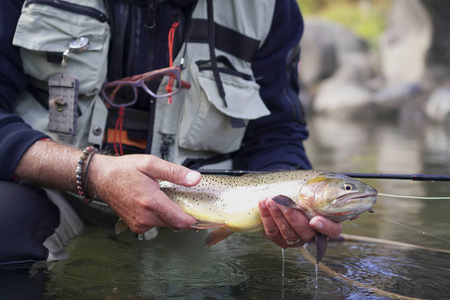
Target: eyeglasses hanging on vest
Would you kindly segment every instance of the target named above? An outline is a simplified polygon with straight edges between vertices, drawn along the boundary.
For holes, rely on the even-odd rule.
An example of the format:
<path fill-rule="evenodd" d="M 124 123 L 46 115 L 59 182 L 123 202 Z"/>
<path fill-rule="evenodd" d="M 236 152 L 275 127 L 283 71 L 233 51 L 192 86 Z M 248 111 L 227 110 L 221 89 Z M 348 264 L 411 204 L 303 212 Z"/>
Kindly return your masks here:
<path fill-rule="evenodd" d="M 169 97 L 179 92 L 183 88 L 190 88 L 191 84 L 180 79 L 180 67 L 170 67 L 124 78 L 106 83 L 102 88 L 102 96 L 112 107 L 126 107 L 135 104 L 138 98 L 138 88 L 140 88 L 155 99 Z M 152 91 L 148 84 L 154 80 L 161 82 L 164 76 L 170 76 L 166 89 L 166 93 L 158 94 Z"/>

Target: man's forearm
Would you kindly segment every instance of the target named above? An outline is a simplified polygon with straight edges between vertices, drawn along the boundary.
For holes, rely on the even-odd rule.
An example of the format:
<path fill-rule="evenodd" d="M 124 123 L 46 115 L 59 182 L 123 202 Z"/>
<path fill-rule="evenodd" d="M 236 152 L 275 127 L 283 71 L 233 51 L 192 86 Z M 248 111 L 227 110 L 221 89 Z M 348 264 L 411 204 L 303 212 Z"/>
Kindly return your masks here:
<path fill-rule="evenodd" d="M 23 181 L 42 186 L 49 187 L 61 190 L 72 191 L 76 191 L 76 171 L 77 162 L 82 151 L 66 146 L 62 145 L 52 141 L 37 141 L 24 154 L 17 167 L 14 175 L 18 181 Z"/>

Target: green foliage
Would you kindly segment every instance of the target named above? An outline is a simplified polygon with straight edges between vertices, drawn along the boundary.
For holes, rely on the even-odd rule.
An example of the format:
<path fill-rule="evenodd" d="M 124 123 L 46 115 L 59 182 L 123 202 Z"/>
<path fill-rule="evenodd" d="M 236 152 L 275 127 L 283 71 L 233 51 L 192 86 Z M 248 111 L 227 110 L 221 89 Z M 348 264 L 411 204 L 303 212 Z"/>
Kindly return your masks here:
<path fill-rule="evenodd" d="M 303 14 L 306 15 L 311 15 L 317 12 L 327 1 L 325 0 L 297 0 L 297 2 L 299 5 Z"/>
<path fill-rule="evenodd" d="M 297 0 L 298 3 L 304 16 L 319 16 L 339 23 L 349 28 L 361 37 L 366 39 L 373 46 L 376 44 L 380 35 L 384 30 L 386 25 L 386 17 L 391 5 L 391 0 Z"/>

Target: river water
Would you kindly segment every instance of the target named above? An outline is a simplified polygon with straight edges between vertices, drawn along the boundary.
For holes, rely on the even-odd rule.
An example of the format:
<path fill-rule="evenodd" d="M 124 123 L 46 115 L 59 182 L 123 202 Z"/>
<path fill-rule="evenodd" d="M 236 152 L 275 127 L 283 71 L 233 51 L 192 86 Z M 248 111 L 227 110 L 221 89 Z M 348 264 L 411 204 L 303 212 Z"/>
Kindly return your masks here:
<path fill-rule="evenodd" d="M 333 276 L 322 270 L 315 277 L 315 266 L 306 259 L 299 249 L 286 250 L 284 277 L 282 277 L 282 253 L 279 247 L 262 238 L 261 234 L 237 234 L 209 249 L 202 248 L 206 232 L 161 230 L 156 238 L 150 241 L 138 241 L 130 231 L 116 236 L 111 229 L 101 229 L 87 225 L 83 235 L 72 240 L 68 246 L 69 259 L 58 262 L 0 270 L 1 299 L 361 299 L 389 299 L 390 297 Z M 374 207 L 375 214 L 364 214 L 359 219 L 345 223 L 343 233 L 371 237 L 425 246 L 433 249 L 411 249 L 404 246 L 358 241 L 330 242 L 328 251 L 323 261 L 328 267 L 354 281 L 380 289 L 408 296 L 428 299 L 445 299 L 450 295 L 450 254 L 432 250 L 450 248 L 450 200 L 431 200 L 403 199 L 380 196 Z M 341 172 L 450 174 L 450 136 L 448 126 L 429 124 L 411 117 L 401 118 L 390 118 L 371 116 L 353 120 L 346 117 L 336 118 L 316 116 L 309 120 L 311 136 L 306 145 L 308 153 L 316 169 Z M 372 185 L 381 193 L 414 196 L 450 196 L 450 183 L 391 180 L 363 180 Z M 314 244 L 305 248 L 314 255 Z M 377 216 L 394 220 L 404 226 L 387 221 Z"/>

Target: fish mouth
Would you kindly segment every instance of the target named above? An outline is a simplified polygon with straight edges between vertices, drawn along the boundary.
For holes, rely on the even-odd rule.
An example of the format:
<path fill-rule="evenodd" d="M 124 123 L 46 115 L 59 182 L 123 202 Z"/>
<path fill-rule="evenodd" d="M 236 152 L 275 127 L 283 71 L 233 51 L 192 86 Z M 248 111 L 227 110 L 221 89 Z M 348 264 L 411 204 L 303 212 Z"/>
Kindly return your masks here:
<path fill-rule="evenodd" d="M 328 218 L 336 222 L 341 222 L 347 220 L 352 220 L 357 218 L 358 216 L 366 211 L 369 211 L 373 205 L 376 201 L 376 193 L 369 193 L 371 194 L 358 195 L 354 195 L 354 196 L 344 200 L 344 196 L 340 196 L 331 203 L 329 208 L 327 212 Z"/>
<path fill-rule="evenodd" d="M 361 202 L 365 199 L 370 198 L 375 198 L 375 201 L 372 202 L 375 203 L 377 195 L 377 193 L 370 193 L 368 194 L 358 195 L 354 195 L 348 198 L 347 198 L 346 197 L 350 196 L 348 194 L 342 195 L 338 197 L 334 200 L 332 201 L 331 205 L 335 205 L 337 207 L 345 205 L 349 203 L 356 202 Z M 345 198 L 347 199 L 344 199 L 343 201 L 343 198 Z"/>

